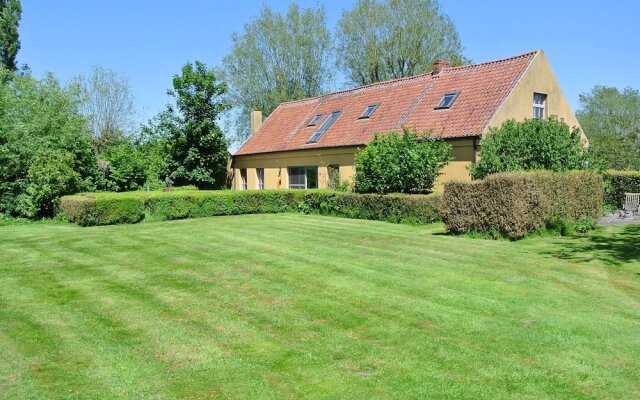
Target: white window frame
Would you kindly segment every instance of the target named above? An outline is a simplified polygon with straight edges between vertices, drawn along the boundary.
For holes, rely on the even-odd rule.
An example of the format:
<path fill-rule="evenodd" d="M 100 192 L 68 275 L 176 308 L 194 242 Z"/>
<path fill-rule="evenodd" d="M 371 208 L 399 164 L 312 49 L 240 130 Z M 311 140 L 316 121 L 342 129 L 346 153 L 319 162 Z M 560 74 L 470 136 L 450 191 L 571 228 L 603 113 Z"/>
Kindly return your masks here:
<path fill-rule="evenodd" d="M 545 119 L 547 114 L 547 107 L 546 109 L 547 101 L 547 94 L 536 92 L 534 92 L 533 97 L 533 118 L 538 119 Z M 537 96 L 542 96 L 542 102 L 537 104 Z M 541 116 L 537 116 L 539 112 L 541 112 Z"/>
<path fill-rule="evenodd" d="M 318 166 L 314 165 L 310 165 L 308 166 L 291 166 L 287 167 L 288 182 L 287 189 L 308 189 L 308 182 L 307 175 L 309 169 L 316 169 L 316 189 L 320 186 L 318 181 L 319 177 L 319 170 Z M 304 180 L 304 184 L 299 183 L 293 184 L 296 186 L 292 188 L 291 177 L 291 168 L 301 169 L 305 172 L 303 174 Z"/>
<path fill-rule="evenodd" d="M 240 189 L 242 190 L 246 190 L 248 189 L 247 174 L 247 170 L 246 168 L 242 168 L 241 170 L 240 168 L 240 175 L 241 185 Z M 244 170 L 244 175 L 243 173 Z"/>
<path fill-rule="evenodd" d="M 262 190 L 264 189 L 264 168 L 256 168 L 257 188 L 257 189 Z"/>

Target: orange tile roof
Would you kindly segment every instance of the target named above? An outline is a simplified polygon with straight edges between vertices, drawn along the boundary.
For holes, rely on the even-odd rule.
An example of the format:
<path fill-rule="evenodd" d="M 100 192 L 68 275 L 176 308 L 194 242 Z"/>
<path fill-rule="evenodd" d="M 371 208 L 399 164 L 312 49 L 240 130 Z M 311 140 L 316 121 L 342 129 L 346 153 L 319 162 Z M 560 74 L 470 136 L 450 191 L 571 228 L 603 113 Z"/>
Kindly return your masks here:
<path fill-rule="evenodd" d="M 264 122 L 261 128 L 236 151 L 235 155 L 240 155 L 295 150 L 362 145 L 370 141 L 375 132 L 386 132 L 404 127 L 421 131 L 430 130 L 447 138 L 481 136 L 493 116 L 520 78 L 538 51 L 534 51 L 506 59 L 465 66 L 443 68 L 438 74 L 427 73 L 411 77 L 381 82 L 311 98 L 280 104 Z M 337 109 L 343 111 L 330 129 L 315 143 L 306 143 L 328 116 Z M 447 92 L 460 92 L 459 96 L 449 109 L 433 109 Z M 371 104 L 380 104 L 369 119 L 358 119 L 365 109 Z M 308 123 L 316 114 L 325 114 L 317 126 L 307 127 Z"/>

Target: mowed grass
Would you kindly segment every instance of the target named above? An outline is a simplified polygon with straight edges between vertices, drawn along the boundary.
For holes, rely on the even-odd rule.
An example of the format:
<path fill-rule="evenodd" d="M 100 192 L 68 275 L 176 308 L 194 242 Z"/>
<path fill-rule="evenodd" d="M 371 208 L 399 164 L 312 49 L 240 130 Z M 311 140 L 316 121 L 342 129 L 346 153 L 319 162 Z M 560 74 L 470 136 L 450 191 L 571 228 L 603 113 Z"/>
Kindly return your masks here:
<path fill-rule="evenodd" d="M 640 226 L 610 227 L 583 238 L 531 238 L 516 243 L 446 236 L 440 224 L 422 227 L 315 216 L 283 214 L 238 216 L 90 228 L 67 225 L 29 225 L 0 227 L 0 398 L 7 399 L 423 399 L 427 398 L 504 399 L 640 398 Z"/>

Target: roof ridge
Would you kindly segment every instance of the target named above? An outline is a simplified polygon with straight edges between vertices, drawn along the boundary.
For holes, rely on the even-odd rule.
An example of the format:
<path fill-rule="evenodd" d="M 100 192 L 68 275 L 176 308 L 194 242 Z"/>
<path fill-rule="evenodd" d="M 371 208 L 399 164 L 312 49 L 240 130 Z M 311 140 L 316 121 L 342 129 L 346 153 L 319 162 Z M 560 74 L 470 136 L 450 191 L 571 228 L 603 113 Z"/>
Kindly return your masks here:
<path fill-rule="evenodd" d="M 327 93 L 302 99 L 287 101 L 279 104 L 283 106 L 293 104 L 306 102 L 324 98 L 330 96 L 357 91 L 379 86 L 383 86 L 403 81 L 422 78 L 426 76 L 433 76 L 433 72 L 425 72 L 416 75 L 392 79 L 355 87 Z M 527 52 L 517 55 L 501 59 L 472 64 L 444 68 L 441 73 L 453 70 L 469 69 L 486 65 L 499 63 L 525 57 L 534 55 L 543 50 L 537 49 L 532 51 Z"/>
<path fill-rule="evenodd" d="M 441 73 L 447 71 L 465 69 L 469 69 L 483 66 L 491 64 L 503 63 L 504 62 L 536 55 L 543 50 L 539 49 L 535 50 L 502 59 L 487 61 L 479 63 L 473 64 L 463 65 L 444 68 Z"/>

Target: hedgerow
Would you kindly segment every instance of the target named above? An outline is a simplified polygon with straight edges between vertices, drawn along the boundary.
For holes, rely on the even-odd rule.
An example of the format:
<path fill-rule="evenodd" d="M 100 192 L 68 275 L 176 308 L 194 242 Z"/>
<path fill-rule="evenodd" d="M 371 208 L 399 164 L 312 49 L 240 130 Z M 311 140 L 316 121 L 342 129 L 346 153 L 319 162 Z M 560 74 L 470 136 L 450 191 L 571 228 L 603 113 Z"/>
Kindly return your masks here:
<path fill-rule="evenodd" d="M 154 221 L 241 214 L 298 212 L 402 223 L 430 223 L 438 220 L 439 195 L 368 195 L 318 190 L 303 191 L 287 190 L 263 190 L 259 191 L 189 191 L 153 192 L 97 193 L 63 196 L 58 213 L 71 222 L 85 226 Z"/>
<path fill-rule="evenodd" d="M 446 182 L 440 213 L 448 231 L 456 233 L 483 232 L 496 236 L 500 235 L 513 239 L 518 239 L 545 227 L 556 228 L 566 231 L 566 227 L 580 222 L 581 228 L 588 220 L 593 225 L 602 213 L 604 188 L 602 177 L 597 173 L 579 171 L 562 173 L 548 172 L 505 173 L 491 175 L 484 180 L 468 182 Z"/>

